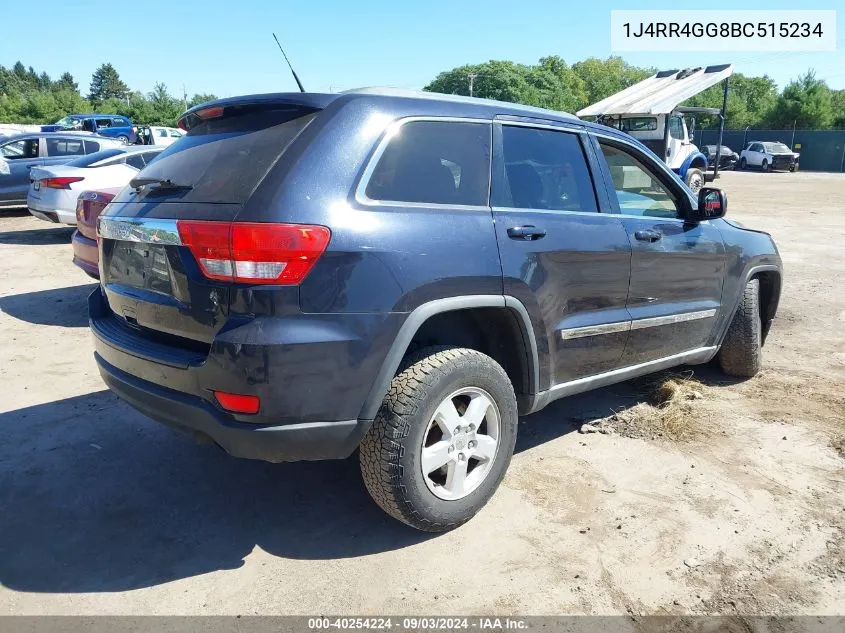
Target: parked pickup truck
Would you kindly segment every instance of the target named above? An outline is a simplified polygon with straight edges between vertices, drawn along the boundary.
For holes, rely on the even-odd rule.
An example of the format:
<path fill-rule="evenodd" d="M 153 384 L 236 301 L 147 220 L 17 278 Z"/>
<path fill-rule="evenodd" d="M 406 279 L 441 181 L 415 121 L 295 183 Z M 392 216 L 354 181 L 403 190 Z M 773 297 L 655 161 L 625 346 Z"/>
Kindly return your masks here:
<path fill-rule="evenodd" d="M 422 530 L 443 531 L 469 520 L 496 491 L 513 455 L 519 416 L 536 412 L 557 399 L 680 364 L 717 362 L 728 375 L 752 376 L 761 369 L 761 351 L 777 309 L 782 277 L 780 256 L 770 235 L 726 220 L 727 196 L 707 186 L 694 195 L 665 162 L 628 134 L 566 114 L 508 103 L 422 92 L 368 89 L 337 94 L 287 93 L 223 99 L 189 109 L 179 123 L 188 135 L 159 155 L 113 198 L 99 220 L 101 284 L 88 299 L 96 362 L 107 387 L 146 415 L 241 457 L 274 462 L 347 458 L 358 448 L 362 477 L 374 501 L 393 517 Z"/>

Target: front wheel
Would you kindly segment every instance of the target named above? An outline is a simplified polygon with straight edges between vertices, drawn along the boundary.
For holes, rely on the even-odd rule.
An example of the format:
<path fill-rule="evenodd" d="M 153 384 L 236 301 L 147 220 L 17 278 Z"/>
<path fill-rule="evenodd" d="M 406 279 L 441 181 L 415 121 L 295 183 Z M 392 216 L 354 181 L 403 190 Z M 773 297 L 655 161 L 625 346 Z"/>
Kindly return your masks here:
<path fill-rule="evenodd" d="M 769 170 L 769 165 L 768 161 L 764 159 L 762 162 L 761 166 L 761 170 L 764 172 L 768 172 Z"/>
<path fill-rule="evenodd" d="M 760 315 L 759 296 L 759 279 L 752 279 L 745 286 L 741 300 L 718 354 L 718 360 L 723 371 L 729 375 L 745 377 L 752 377 L 759 372 L 762 362 L 762 324 Z"/>
<path fill-rule="evenodd" d="M 472 518 L 488 501 L 500 484 L 513 454 L 518 422 L 516 401 L 512 385 L 506 373 L 495 360 L 477 351 L 464 348 L 431 347 L 419 351 L 407 359 L 393 381 L 372 426 L 360 444 L 360 467 L 367 490 L 378 505 L 391 516 L 417 529 L 434 532 L 450 530 Z"/>
<path fill-rule="evenodd" d="M 739 169 L 744 171 L 747 167 L 747 162 L 745 158 L 746 157 L 742 157 L 739 162 Z"/>
<path fill-rule="evenodd" d="M 692 192 L 692 193 L 697 194 L 704 185 L 704 174 L 702 170 L 696 168 L 692 168 L 687 171 L 685 180 L 687 185 Z"/>

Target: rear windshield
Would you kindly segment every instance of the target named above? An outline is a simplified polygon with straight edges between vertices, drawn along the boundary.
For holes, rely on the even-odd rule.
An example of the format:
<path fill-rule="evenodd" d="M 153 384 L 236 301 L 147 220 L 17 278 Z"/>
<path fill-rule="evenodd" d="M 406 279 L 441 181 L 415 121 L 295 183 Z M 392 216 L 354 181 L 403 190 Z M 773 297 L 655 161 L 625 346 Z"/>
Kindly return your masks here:
<path fill-rule="evenodd" d="M 138 174 L 135 178 L 168 180 L 177 185 L 191 187 L 186 190 L 158 188 L 151 186 L 147 195 L 155 194 L 157 200 L 177 199 L 181 202 L 212 203 L 243 203 L 298 134 L 315 117 L 315 110 L 296 106 L 281 106 L 271 109 L 244 108 L 233 111 L 227 109 L 223 117 L 200 122 L 176 143 L 161 152 L 155 160 Z M 128 189 L 120 197 L 124 200 L 130 200 L 134 190 Z"/>
<path fill-rule="evenodd" d="M 66 164 L 73 167 L 90 167 L 96 163 L 119 155 L 125 153 L 122 149 L 113 148 L 82 156 L 67 163 Z"/>

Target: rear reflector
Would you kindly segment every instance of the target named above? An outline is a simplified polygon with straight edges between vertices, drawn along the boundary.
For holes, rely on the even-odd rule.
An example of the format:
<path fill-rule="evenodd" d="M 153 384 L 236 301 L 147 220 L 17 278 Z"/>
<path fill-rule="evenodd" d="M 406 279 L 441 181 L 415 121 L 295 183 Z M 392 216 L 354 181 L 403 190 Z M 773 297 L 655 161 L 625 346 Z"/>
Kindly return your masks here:
<path fill-rule="evenodd" d="M 61 189 L 71 189 L 70 184 L 84 180 L 84 177 L 53 177 L 51 178 L 44 178 L 39 181 L 41 187 Z"/>
<path fill-rule="evenodd" d="M 214 391 L 215 398 L 222 408 L 229 412 L 247 414 L 254 414 L 259 411 L 260 403 L 259 397 L 251 395 L 236 394 L 218 391 Z"/>
<path fill-rule="evenodd" d="M 205 276 L 212 279 L 247 283 L 296 285 L 302 281 L 325 250 L 331 237 L 330 229 L 317 225 L 200 221 L 178 220 L 177 227 L 181 243 L 190 249 Z"/>

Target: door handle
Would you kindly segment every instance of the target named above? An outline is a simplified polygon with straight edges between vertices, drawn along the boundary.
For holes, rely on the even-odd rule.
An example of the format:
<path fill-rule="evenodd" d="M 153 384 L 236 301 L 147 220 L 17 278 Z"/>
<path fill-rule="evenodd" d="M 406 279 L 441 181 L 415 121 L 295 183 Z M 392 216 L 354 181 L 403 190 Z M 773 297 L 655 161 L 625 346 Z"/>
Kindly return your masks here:
<path fill-rule="evenodd" d="M 546 235 L 546 230 L 532 225 L 526 225 L 524 226 L 512 227 L 507 229 L 507 233 L 510 238 L 513 239 L 529 241 L 540 239 Z"/>
<path fill-rule="evenodd" d="M 652 242 L 656 242 L 662 238 L 662 234 L 657 231 L 648 229 L 650 230 L 644 230 L 636 231 L 634 234 L 635 239 L 641 241 Z"/>

